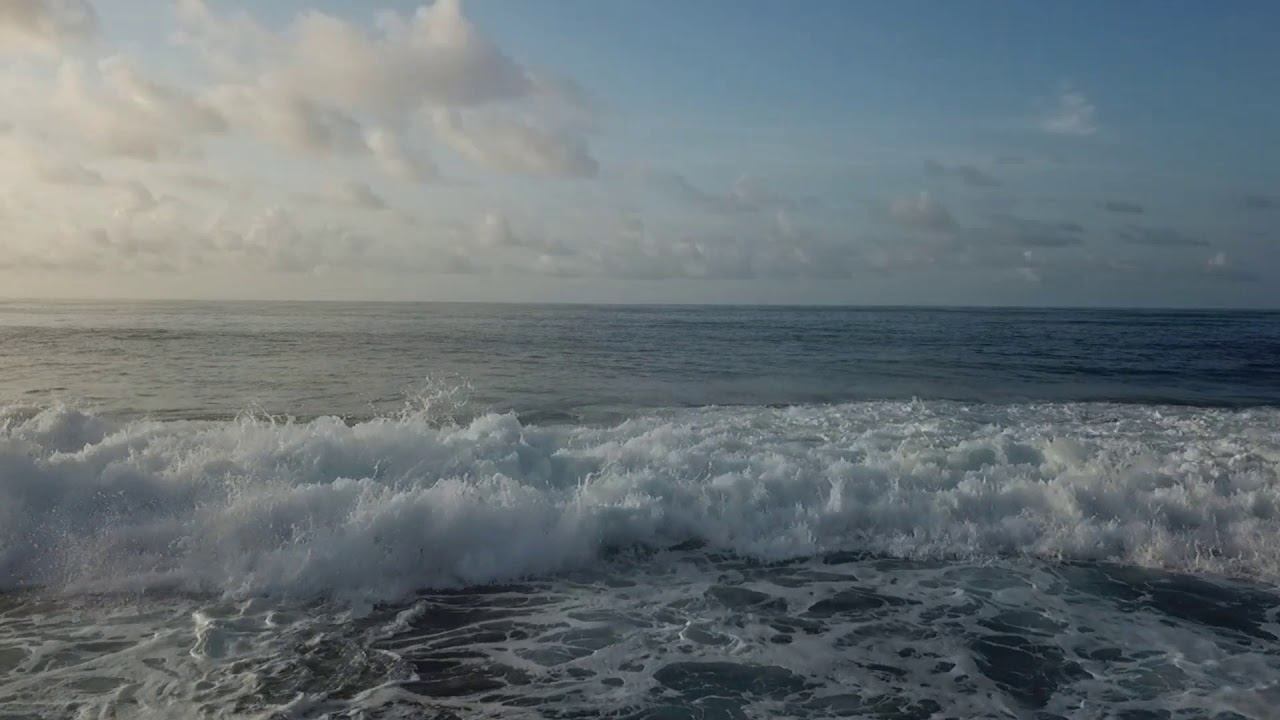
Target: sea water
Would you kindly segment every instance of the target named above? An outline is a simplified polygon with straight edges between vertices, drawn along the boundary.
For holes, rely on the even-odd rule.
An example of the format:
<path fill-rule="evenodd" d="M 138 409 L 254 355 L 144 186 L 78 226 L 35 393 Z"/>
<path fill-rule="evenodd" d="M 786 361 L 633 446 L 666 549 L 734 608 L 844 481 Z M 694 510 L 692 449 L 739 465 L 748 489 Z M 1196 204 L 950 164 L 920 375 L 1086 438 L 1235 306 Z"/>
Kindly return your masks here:
<path fill-rule="evenodd" d="M 420 304 L 6 303 L 0 314 L 0 717 L 551 718 L 1273 718 L 1280 699 L 1280 314 L 1232 312 L 515 306 Z"/>

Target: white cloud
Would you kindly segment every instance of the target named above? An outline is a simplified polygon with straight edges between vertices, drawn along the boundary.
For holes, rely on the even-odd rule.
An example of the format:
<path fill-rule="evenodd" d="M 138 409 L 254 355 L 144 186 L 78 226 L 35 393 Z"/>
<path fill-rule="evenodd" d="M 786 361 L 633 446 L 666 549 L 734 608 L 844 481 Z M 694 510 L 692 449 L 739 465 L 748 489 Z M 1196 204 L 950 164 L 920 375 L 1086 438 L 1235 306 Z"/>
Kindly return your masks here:
<path fill-rule="evenodd" d="M 379 166 L 386 174 L 399 179 L 414 182 L 425 182 L 437 177 L 439 173 L 433 162 L 418 151 L 410 149 L 398 135 L 385 129 L 375 128 L 366 133 L 366 144 Z"/>
<path fill-rule="evenodd" d="M 1042 129 L 1049 133 L 1065 135 L 1086 136 L 1095 134 L 1098 130 L 1096 106 L 1082 93 L 1067 87 L 1060 92 L 1056 100 L 1056 104 L 1043 119 L 1041 125 Z"/>
<path fill-rule="evenodd" d="M 89 187 L 105 185 L 105 180 L 100 173 L 79 163 L 71 162 L 49 162 L 38 166 L 37 171 L 40 178 L 48 183 L 58 185 L 68 185 Z"/>
<path fill-rule="evenodd" d="M 531 252 L 541 258 L 565 258 L 580 254 L 576 248 L 560 240 L 548 238 L 541 234 L 526 231 L 518 234 L 514 231 L 508 218 L 502 213 L 491 210 L 483 214 L 475 226 L 475 239 L 482 248 L 498 252 L 513 251 L 520 255 L 522 263 Z"/>
<path fill-rule="evenodd" d="M 0 147 L 6 156 L 10 170 L 16 170 L 15 177 L 25 180 L 31 178 L 50 185 L 57 185 L 88 187 L 102 186 L 107 183 L 101 173 L 81 163 L 65 158 L 57 151 L 24 135 L 0 135 Z"/>
<path fill-rule="evenodd" d="M 464 15 L 458 0 L 438 0 L 407 17 L 391 12 L 380 14 L 375 33 L 346 20 L 316 11 L 304 12 L 278 33 L 263 27 L 247 15 L 220 17 L 202 0 L 180 0 L 178 16 L 184 27 L 179 40 L 198 49 L 227 80 L 269 86 L 354 113 L 368 112 L 388 116 L 403 115 L 424 105 L 466 106 L 516 98 L 529 94 L 536 86 L 527 72 L 478 31 Z"/>
<path fill-rule="evenodd" d="M 437 177 L 435 165 L 408 141 L 424 116 L 438 139 L 471 161 L 499 171 L 535 175 L 572 177 L 593 176 L 598 168 L 583 139 L 568 130 L 569 119 L 583 107 L 582 94 L 572 82 L 532 75 L 475 28 L 463 14 L 459 0 L 438 0 L 406 17 L 392 12 L 379 15 L 375 30 L 317 11 L 304 12 L 279 32 L 263 27 L 246 14 L 222 18 L 201 0 L 181 0 L 182 43 L 199 49 L 220 82 L 210 95 L 231 121 L 274 143 L 309 153 L 367 154 L 387 175 L 417 183 Z M 485 117 L 464 123 L 457 109 L 490 106 Z M 527 100 L 522 117 L 512 104 Z"/>
<path fill-rule="evenodd" d="M 85 0 L 3 0 L 0 4 L 0 52 L 29 52 L 55 54 L 68 47 L 85 43 L 97 35 L 99 22 L 93 7 Z"/>
<path fill-rule="evenodd" d="M 355 180 L 345 180 L 332 183 L 321 192 L 307 191 L 296 193 L 294 197 L 301 202 L 316 206 L 334 209 L 351 209 L 376 212 L 390 209 L 388 203 L 367 183 Z"/>
<path fill-rule="evenodd" d="M 313 11 L 298 19 L 288 33 L 292 43 L 279 76 L 291 87 L 350 110 L 371 110 L 384 113 L 405 113 L 423 105 L 466 106 L 519 97 L 531 91 L 532 84 L 526 72 L 473 27 L 461 11 L 460 0 L 441 0 L 420 9 L 409 19 L 389 12 L 380 18 L 381 34 L 373 36 L 349 22 Z"/>
<path fill-rule="evenodd" d="M 194 151 L 192 143 L 198 136 L 222 133 L 229 127 L 219 111 L 183 90 L 156 82 L 143 76 L 130 61 L 112 56 L 91 67 L 73 61 L 65 61 L 59 69 L 56 90 L 52 98 L 53 122 L 68 125 L 77 137 L 103 153 L 153 161 L 167 156 L 189 154 Z"/>
<path fill-rule="evenodd" d="M 522 174 L 562 177 L 594 177 L 600 168 L 583 140 L 568 133 L 533 126 L 508 118 L 489 117 L 465 122 L 459 112 L 452 110 L 437 110 L 432 115 L 433 125 L 438 138 L 461 155 L 478 164 L 497 170 Z"/>
<path fill-rule="evenodd" d="M 365 128 L 359 119 L 338 108 L 318 103 L 301 95 L 255 85 L 222 85 L 209 92 L 210 101 L 237 126 L 270 143 L 303 155 L 322 156 L 343 155 L 368 158 L 387 176 L 410 182 L 425 182 L 438 177 L 438 169 L 425 154 L 409 146 L 400 133 L 383 127 Z"/>
<path fill-rule="evenodd" d="M 464 204 L 455 210 L 425 198 L 428 212 L 401 214 L 369 183 L 329 179 L 365 176 L 366 164 L 399 181 L 422 183 L 438 178 L 431 145 L 453 147 L 462 157 L 490 169 L 539 176 L 594 176 L 599 168 L 580 132 L 587 128 L 585 94 L 569 80 L 530 73 L 472 26 L 455 0 L 439 0 L 409 15 L 382 14 L 371 30 L 360 23 L 310 11 L 281 26 L 261 24 L 246 12 L 225 13 L 199 0 L 179 0 L 178 52 L 196 51 L 205 64 L 173 63 L 184 83 L 168 82 L 160 68 L 118 56 L 104 43 L 72 47 L 97 36 L 97 20 L 87 2 L 0 0 L 0 50 L 39 50 L 43 55 L 0 65 L 0 96 L 6 99 L 0 130 L 6 185 L 0 201 L 22 211 L 5 215 L 6 229 L 23 238 L 8 249 L 5 265 L 78 271 L 228 269 L 274 272 L 484 272 L 502 258 L 518 266 L 546 257 L 571 261 L 576 251 L 553 234 L 511 233 L 492 253 L 479 246 L 470 228 L 449 213 L 471 216 L 478 209 L 464 190 L 450 190 Z M 264 158 L 256 141 L 297 152 L 293 158 Z M 448 138 L 437 136 L 433 112 L 449 113 Z M 270 182 L 253 180 L 252 164 L 271 165 Z"/>
<path fill-rule="evenodd" d="M 248 129 L 258 136 L 291 150 L 318 155 L 338 153 L 365 152 L 367 148 L 360 124 L 350 116 L 338 110 L 321 106 L 303 97 L 281 93 L 268 88 L 253 86 L 220 86 L 210 93 L 210 101 L 236 125 Z"/>

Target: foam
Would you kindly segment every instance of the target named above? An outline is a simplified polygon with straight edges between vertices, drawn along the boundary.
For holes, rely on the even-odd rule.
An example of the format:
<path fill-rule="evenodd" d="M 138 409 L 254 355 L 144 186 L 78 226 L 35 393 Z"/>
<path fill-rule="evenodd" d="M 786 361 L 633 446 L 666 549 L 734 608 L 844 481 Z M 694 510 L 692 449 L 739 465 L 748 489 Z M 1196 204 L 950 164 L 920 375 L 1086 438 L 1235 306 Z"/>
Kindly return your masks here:
<path fill-rule="evenodd" d="M 115 421 L 70 407 L 0 411 L 0 588 L 41 586 L 71 592 L 169 589 L 244 597 L 333 598 L 362 602 L 398 599 L 418 590 L 501 581 L 588 566 L 612 551 L 699 541 L 711 549 L 771 560 L 849 549 L 911 558 L 1031 556 L 1054 559 L 1103 560 L 1280 581 L 1280 409 L 1229 410 L 1098 404 L 967 405 L 944 402 L 869 402 L 833 406 L 708 408 L 647 413 L 613 426 L 523 424 L 512 414 L 486 414 L 458 424 L 419 411 L 352 424 L 331 417 L 302 422 L 247 416 L 228 422 Z"/>

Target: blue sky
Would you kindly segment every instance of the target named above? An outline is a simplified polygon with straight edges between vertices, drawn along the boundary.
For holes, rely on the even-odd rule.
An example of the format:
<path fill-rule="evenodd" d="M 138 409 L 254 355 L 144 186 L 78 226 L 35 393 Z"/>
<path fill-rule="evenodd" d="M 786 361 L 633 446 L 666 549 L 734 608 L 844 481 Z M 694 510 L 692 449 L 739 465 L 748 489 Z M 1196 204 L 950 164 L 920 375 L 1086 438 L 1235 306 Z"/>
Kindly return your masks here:
<path fill-rule="evenodd" d="M 11 247 L 0 259 L 0 276 L 19 295 L 244 297 L 634 302 L 778 302 L 946 304 L 1280 306 L 1280 98 L 1280 53 L 1273 38 L 1280 7 L 1262 2 L 742 2 L 446 1 L 442 4 L 311 2 L 19 0 L 0 14 L 0 51 L 6 55 L 0 146 L 8 159 L 0 217 Z"/>

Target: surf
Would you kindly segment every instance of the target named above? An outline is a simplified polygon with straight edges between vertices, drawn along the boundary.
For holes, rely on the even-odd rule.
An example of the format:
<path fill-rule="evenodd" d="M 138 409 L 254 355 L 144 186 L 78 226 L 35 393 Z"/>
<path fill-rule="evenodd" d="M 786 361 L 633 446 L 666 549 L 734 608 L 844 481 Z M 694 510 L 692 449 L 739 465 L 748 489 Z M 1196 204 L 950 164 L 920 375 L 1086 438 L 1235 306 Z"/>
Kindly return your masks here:
<path fill-rule="evenodd" d="M 115 420 L 68 406 L 6 410 L 0 425 L 0 586 L 78 592 L 172 590 L 242 597 L 320 598 L 367 602 L 396 600 L 418 591 L 500 582 L 586 568 L 619 550 L 688 544 L 758 560 L 779 560 L 847 550 L 913 559 L 1025 557 L 1101 561 L 1275 581 L 1280 575 L 1280 553 L 1268 539 L 1280 532 L 1279 411 L 1092 404 L 974 405 L 921 401 L 781 407 L 718 407 L 641 412 L 618 424 L 524 424 L 512 413 L 483 413 L 461 420 L 426 411 L 403 412 L 352 423 L 332 416 L 301 421 L 246 414 L 233 421 Z"/>

